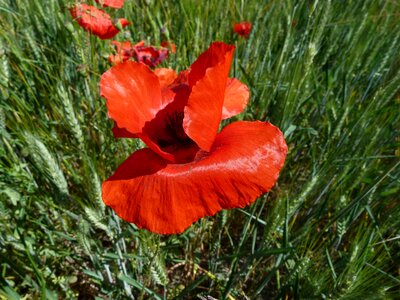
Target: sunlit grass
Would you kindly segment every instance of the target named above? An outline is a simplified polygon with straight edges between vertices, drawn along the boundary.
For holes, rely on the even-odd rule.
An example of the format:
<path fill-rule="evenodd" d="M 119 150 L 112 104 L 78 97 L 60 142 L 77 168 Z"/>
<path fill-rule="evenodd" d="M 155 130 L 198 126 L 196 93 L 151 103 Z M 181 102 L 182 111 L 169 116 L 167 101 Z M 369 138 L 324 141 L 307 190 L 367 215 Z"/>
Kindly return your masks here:
<path fill-rule="evenodd" d="M 247 208 L 222 212 L 198 222 L 180 236 L 160 236 L 140 230 L 116 217 L 101 201 L 101 184 L 125 158 L 139 146 L 136 141 L 113 139 L 104 101 L 99 95 L 98 84 L 100 75 L 109 67 L 107 56 L 111 49 L 108 42 L 89 35 L 72 21 L 67 9 L 69 3 L 61 0 L 38 1 L 0 0 L 0 297 L 7 299 L 31 298 L 56 299 L 84 297 L 186 299 L 209 295 L 219 299 L 269 299 L 310 298 L 379 299 L 396 298 L 399 294 L 400 206 L 399 151 L 400 108 L 400 5 L 395 1 L 216 1 L 179 1 L 127 0 L 123 10 L 111 11 L 115 17 L 125 17 L 134 23 L 116 39 L 144 40 L 155 45 L 166 39 L 177 44 L 177 53 L 169 57 L 162 65 L 179 70 L 187 68 L 212 41 L 220 40 L 237 45 L 231 73 L 249 86 L 252 94 L 249 106 L 239 118 L 268 120 L 279 126 L 285 134 L 290 149 L 286 164 L 274 189 Z M 248 40 L 235 37 L 231 30 L 233 22 L 247 19 L 253 23 L 253 30 Z"/>

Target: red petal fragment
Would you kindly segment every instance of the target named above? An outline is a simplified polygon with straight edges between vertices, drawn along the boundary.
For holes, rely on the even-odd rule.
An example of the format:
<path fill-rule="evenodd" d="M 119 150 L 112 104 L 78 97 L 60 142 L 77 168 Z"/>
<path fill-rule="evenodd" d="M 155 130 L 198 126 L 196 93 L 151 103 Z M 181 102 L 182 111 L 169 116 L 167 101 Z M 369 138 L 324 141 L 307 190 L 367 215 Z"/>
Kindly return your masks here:
<path fill-rule="evenodd" d="M 122 56 L 117 54 L 118 55 L 111 55 L 113 54 L 109 55 L 108 60 L 109 62 L 113 64 L 117 64 L 121 63 L 125 61 Z"/>
<path fill-rule="evenodd" d="M 115 24 L 114 24 L 118 29 L 119 30 L 120 30 L 127 26 L 128 25 L 132 24 L 127 20 L 123 18 L 119 18 Z"/>
<path fill-rule="evenodd" d="M 183 123 L 184 130 L 189 137 L 196 142 L 201 149 L 209 151 L 213 143 L 218 130 L 222 115 L 222 109 L 227 81 L 234 48 L 221 42 L 217 42 L 212 44 L 208 50 L 199 57 L 191 67 L 188 77 L 189 84 L 192 88 L 187 104 L 184 110 L 185 117 Z"/>
<path fill-rule="evenodd" d="M 175 80 L 178 76 L 176 72 L 172 69 L 166 68 L 159 68 L 154 70 L 154 72 L 157 76 L 159 79 L 162 95 L 163 106 L 165 106 L 173 101 L 175 96 L 175 92 L 168 88 Z"/>
<path fill-rule="evenodd" d="M 243 111 L 246 106 L 249 99 L 249 90 L 247 86 L 238 80 L 234 78 L 229 78 L 226 87 L 223 106 L 222 113 L 222 119 L 226 119 L 239 114 Z"/>
<path fill-rule="evenodd" d="M 163 105 L 161 97 L 161 91 L 158 77 L 145 65 L 131 61 L 128 61 L 114 66 L 103 74 L 100 81 L 100 90 L 101 96 L 105 97 L 109 115 L 117 124 L 119 128 L 124 128 L 132 133 L 140 133 L 146 122 L 152 120 Z"/>
<path fill-rule="evenodd" d="M 108 59 L 110 63 L 116 64 L 119 63 L 123 62 L 127 60 L 133 56 L 133 51 L 131 43 L 128 41 L 121 43 L 117 41 L 112 41 L 111 44 L 116 46 L 116 55 L 109 55 Z"/>
<path fill-rule="evenodd" d="M 178 76 L 174 69 L 167 68 L 158 68 L 154 70 L 154 72 L 157 76 L 159 78 L 161 89 L 167 88 L 168 86 L 174 82 L 174 81 Z"/>
<path fill-rule="evenodd" d="M 114 210 L 121 218 L 138 226 L 160 234 L 168 234 L 181 233 L 195 221 L 205 216 L 211 216 L 223 208 L 230 208 L 243 207 L 253 202 L 262 194 L 268 191 L 275 184 L 286 157 L 287 147 L 282 134 L 279 129 L 269 123 L 259 122 L 236 122 L 226 126 L 217 137 L 210 153 L 204 152 L 198 156 L 195 162 L 183 164 L 170 164 L 149 149 L 141 149 L 130 156 L 102 186 L 102 192 L 103 201 Z"/>
<path fill-rule="evenodd" d="M 122 8 L 124 4 L 124 0 L 95 0 L 96 2 L 105 7 L 120 8 Z"/>
<path fill-rule="evenodd" d="M 84 4 L 78 4 L 71 8 L 70 12 L 72 16 L 78 23 L 81 27 L 102 39 L 108 39 L 113 37 L 120 31 L 114 25 L 112 21 L 110 16 L 105 12 L 92 6 Z M 128 26 L 129 22 L 124 19 L 120 19 L 122 27 Z"/>
<path fill-rule="evenodd" d="M 134 45 L 134 48 L 139 47 L 143 47 L 145 44 L 144 40 L 143 40 L 139 42 Z"/>
<path fill-rule="evenodd" d="M 117 124 L 114 121 L 114 127 L 112 129 L 113 134 L 115 138 L 138 138 L 138 136 L 130 132 L 124 128 L 119 128 Z"/>
<path fill-rule="evenodd" d="M 162 41 L 160 45 L 163 47 L 168 48 L 172 53 L 176 53 L 176 45 L 173 43 L 171 43 L 167 41 Z"/>

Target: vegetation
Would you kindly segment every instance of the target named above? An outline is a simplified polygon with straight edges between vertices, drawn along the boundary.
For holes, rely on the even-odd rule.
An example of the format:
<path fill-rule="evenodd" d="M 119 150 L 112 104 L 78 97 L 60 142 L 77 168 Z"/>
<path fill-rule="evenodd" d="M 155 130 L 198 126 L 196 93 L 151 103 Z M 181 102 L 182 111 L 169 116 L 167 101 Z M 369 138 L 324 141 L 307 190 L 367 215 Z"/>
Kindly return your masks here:
<path fill-rule="evenodd" d="M 178 50 L 162 64 L 178 70 L 186 69 L 213 40 L 237 44 L 232 74 L 251 87 L 251 102 L 239 119 L 269 120 L 284 132 L 289 146 L 287 161 L 277 184 L 272 191 L 244 209 L 225 211 L 199 221 L 181 235 L 161 236 L 142 230 L 119 219 L 101 200 L 101 184 L 126 157 L 142 146 L 135 140 L 113 138 L 104 100 L 100 98 L 98 84 L 101 74 L 110 67 L 107 57 L 111 50 L 109 42 L 90 35 L 73 22 L 68 11 L 69 2 L 62 0 L 0 0 L 0 299 L 127 299 L 184 299 L 213 297 L 219 299 L 387 299 L 400 297 L 400 202 L 399 115 L 400 93 L 400 6 L 398 2 L 387 0 L 341 1 L 326 0 L 298 1 L 193 1 L 127 0 L 122 10 L 113 11 L 113 16 L 124 17 L 134 23 L 116 37 L 120 41 L 129 38 L 133 43 L 142 39 L 157 46 L 164 40 L 174 41 Z M 252 21 L 253 29 L 248 40 L 233 35 L 232 23 L 243 20 Z"/>

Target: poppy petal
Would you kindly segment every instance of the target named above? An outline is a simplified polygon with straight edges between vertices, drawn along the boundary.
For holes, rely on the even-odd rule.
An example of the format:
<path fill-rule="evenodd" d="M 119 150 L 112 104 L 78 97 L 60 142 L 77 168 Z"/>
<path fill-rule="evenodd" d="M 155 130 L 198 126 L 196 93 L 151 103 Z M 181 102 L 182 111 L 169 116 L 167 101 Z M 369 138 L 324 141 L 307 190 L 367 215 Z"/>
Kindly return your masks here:
<path fill-rule="evenodd" d="M 120 8 L 122 8 L 124 4 L 124 0 L 95 0 L 96 2 L 105 7 Z"/>
<path fill-rule="evenodd" d="M 211 45 L 209 49 L 201 55 L 193 64 L 188 75 L 188 79 L 189 85 L 192 89 L 186 106 L 184 110 L 184 115 L 183 126 L 186 133 L 190 138 L 196 142 L 201 149 L 209 151 L 212 145 L 218 130 L 222 114 L 222 109 L 227 81 L 233 53 L 235 47 L 220 42 L 216 42 Z"/>
<path fill-rule="evenodd" d="M 123 128 L 134 134 L 141 132 L 146 122 L 153 119 L 162 106 L 162 101 L 160 85 L 158 78 L 148 67 L 142 64 L 131 61 L 128 61 L 114 66 L 103 74 L 100 81 L 100 94 L 105 98 L 109 116 L 116 122 L 119 128 Z"/>
<path fill-rule="evenodd" d="M 246 106 L 249 99 L 249 90 L 247 86 L 238 80 L 234 78 L 229 78 L 226 87 L 223 106 L 222 113 L 222 119 L 226 119 L 239 114 L 243 111 Z"/>
<path fill-rule="evenodd" d="M 227 64 L 229 65 L 228 70 L 229 68 L 233 53 L 235 47 L 231 45 L 226 44 L 222 42 L 213 42 L 207 50 L 200 55 L 197 59 L 190 67 L 188 78 L 188 83 L 192 88 L 196 83 L 196 82 L 204 77 L 206 73 L 207 69 L 214 67 L 217 65 L 222 63 L 228 59 Z"/>
<path fill-rule="evenodd" d="M 225 127 L 217 137 L 209 153 L 204 151 L 196 157 L 194 162 L 183 164 L 170 164 L 150 149 L 146 148 L 136 151 L 118 168 L 114 174 L 103 183 L 102 190 L 103 201 L 114 210 L 124 220 L 135 223 L 138 227 L 162 234 L 181 233 L 194 222 L 200 218 L 213 215 L 220 210 L 246 206 L 254 201 L 262 194 L 268 191 L 275 184 L 286 157 L 287 147 L 282 134 L 278 128 L 266 122 L 246 122 L 242 121 L 233 123 Z"/>

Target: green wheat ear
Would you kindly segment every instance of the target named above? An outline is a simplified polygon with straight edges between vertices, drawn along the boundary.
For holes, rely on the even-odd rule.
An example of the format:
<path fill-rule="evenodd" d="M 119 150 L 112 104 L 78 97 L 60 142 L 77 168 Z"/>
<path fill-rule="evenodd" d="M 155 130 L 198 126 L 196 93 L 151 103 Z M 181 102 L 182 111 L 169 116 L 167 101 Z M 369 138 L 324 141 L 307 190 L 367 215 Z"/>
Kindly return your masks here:
<path fill-rule="evenodd" d="M 57 93 L 63 108 L 66 124 L 69 130 L 72 132 L 73 136 L 78 144 L 78 148 L 81 150 L 84 150 L 84 139 L 81 127 L 77 118 L 76 117 L 75 113 L 71 99 L 71 94 L 67 92 L 64 86 L 61 83 L 57 85 Z"/>
<path fill-rule="evenodd" d="M 5 129 L 6 127 L 5 118 L 5 114 L 3 108 L 0 108 L 0 136 L 4 133 L 5 135 L 6 131 Z"/>
<path fill-rule="evenodd" d="M 69 196 L 68 185 L 64 175 L 59 165 L 56 160 L 53 156 L 48 149 L 39 138 L 29 133 L 25 132 L 24 135 L 25 140 L 30 156 L 32 159 L 35 166 L 40 172 L 55 188 L 58 194 L 64 198 Z"/>
<path fill-rule="evenodd" d="M 1 193 L 6 195 L 13 206 L 16 206 L 21 199 L 21 194 L 18 192 L 10 188 L 5 188 L 4 190 L 0 192 L 1 195 Z"/>
<path fill-rule="evenodd" d="M 167 275 L 165 263 L 161 260 L 159 256 L 157 256 L 153 261 L 150 270 L 152 278 L 157 284 L 162 285 L 164 286 L 168 284 L 168 277 Z"/>
<path fill-rule="evenodd" d="M 95 209 L 93 209 L 89 207 L 85 207 L 84 210 L 85 212 L 87 217 L 94 226 L 99 229 L 102 230 L 107 233 L 107 234 L 111 239 L 113 236 L 113 234 L 109 227 L 104 222 L 105 218 L 106 219 L 104 214 L 102 212 Z"/>
<path fill-rule="evenodd" d="M 38 62 L 45 63 L 45 61 L 42 61 L 47 59 L 41 54 L 41 51 L 37 43 L 33 38 L 29 31 L 26 31 L 24 35 L 29 45 L 31 50 L 33 51 L 33 55 L 36 61 Z"/>
<path fill-rule="evenodd" d="M 86 173 L 89 178 L 88 177 L 89 183 L 88 192 L 91 202 L 101 214 L 102 215 L 104 215 L 105 209 L 105 205 L 102 199 L 102 196 L 101 181 L 97 172 L 93 164 L 89 158 L 86 158 Z"/>
<path fill-rule="evenodd" d="M 90 256 L 92 252 L 92 246 L 90 240 L 90 234 L 89 236 L 90 227 L 89 223 L 86 220 L 82 219 L 80 220 L 79 221 L 79 228 L 77 231 L 76 235 L 76 239 L 78 242 L 80 246 L 86 253 L 86 254 Z"/>

